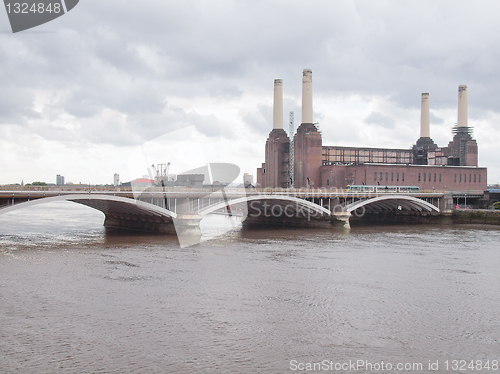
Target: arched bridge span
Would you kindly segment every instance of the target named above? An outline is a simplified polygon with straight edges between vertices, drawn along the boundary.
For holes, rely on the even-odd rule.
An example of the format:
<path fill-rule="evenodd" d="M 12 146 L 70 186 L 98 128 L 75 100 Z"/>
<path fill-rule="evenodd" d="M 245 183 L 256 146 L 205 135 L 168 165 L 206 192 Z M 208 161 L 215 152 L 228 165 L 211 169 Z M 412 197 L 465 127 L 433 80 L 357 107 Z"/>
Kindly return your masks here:
<path fill-rule="evenodd" d="M 302 213 L 310 215 L 331 215 L 331 211 L 328 209 L 310 201 L 291 196 L 283 195 L 250 195 L 230 200 L 219 202 L 199 210 L 199 214 L 203 216 L 214 212 L 228 206 L 234 207 L 232 206 L 240 207 L 245 210 L 248 208 L 250 212 L 255 211 L 259 211 L 265 215 L 267 213 L 271 214 L 280 212 L 286 215 L 293 216 Z"/>
<path fill-rule="evenodd" d="M 0 214 L 34 205 L 58 201 L 70 201 L 91 207 L 104 213 L 105 217 L 104 225 L 108 228 L 131 229 L 149 232 L 174 233 L 173 219 L 177 217 L 176 213 L 158 206 L 145 202 L 139 200 L 116 196 L 108 195 L 90 194 L 69 194 L 60 196 L 48 197 L 21 203 L 0 209 Z"/>
<path fill-rule="evenodd" d="M 400 210 L 411 211 L 420 211 L 435 212 L 439 213 L 440 209 L 434 205 L 424 200 L 412 196 L 404 195 L 385 195 L 355 202 L 345 206 L 345 210 L 350 213 L 357 210 L 359 208 L 363 207 L 367 210 L 378 211 Z"/>

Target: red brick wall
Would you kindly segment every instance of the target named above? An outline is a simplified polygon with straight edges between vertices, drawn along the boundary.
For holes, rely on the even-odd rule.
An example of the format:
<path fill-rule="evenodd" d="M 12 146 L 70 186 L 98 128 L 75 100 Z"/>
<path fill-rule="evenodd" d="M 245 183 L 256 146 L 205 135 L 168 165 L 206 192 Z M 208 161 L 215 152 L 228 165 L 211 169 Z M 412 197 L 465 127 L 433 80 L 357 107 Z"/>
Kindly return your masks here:
<path fill-rule="evenodd" d="M 320 170 L 321 176 L 321 187 L 332 188 L 345 188 L 346 182 L 345 184 L 346 174 L 346 165 L 333 165 L 331 166 L 322 166 Z"/>
<path fill-rule="evenodd" d="M 284 149 L 289 144 L 289 139 L 286 133 L 283 129 L 273 129 L 269 135 L 266 143 L 265 156 L 265 173 L 263 179 L 263 184 L 262 188 L 270 187 L 273 188 L 283 188 L 287 187 L 288 177 L 288 166 L 289 168 L 288 159 L 289 155 L 288 152 L 284 153 Z"/>
<path fill-rule="evenodd" d="M 310 181 L 310 187 L 315 188 L 321 187 L 321 181 L 320 170 L 322 163 L 322 142 L 321 135 L 313 124 L 301 124 L 298 129 L 294 139 L 294 175 L 295 179 L 294 184 L 295 188 L 309 187 L 307 179 L 308 177 Z"/>
<path fill-rule="evenodd" d="M 477 142 L 474 140 L 470 141 L 467 141 L 465 145 L 466 149 L 465 160 L 465 164 L 468 166 L 477 166 L 478 164 L 478 151 Z"/>
<path fill-rule="evenodd" d="M 264 177 L 265 167 L 265 163 L 262 163 L 260 168 L 257 168 L 256 183 L 256 187 L 259 188 L 264 188 Z"/>
<path fill-rule="evenodd" d="M 369 164 L 363 165 L 331 166 L 322 166 L 321 171 L 321 187 L 327 187 L 326 181 L 334 175 L 342 175 L 342 168 L 345 168 L 346 183 L 342 186 L 337 187 L 344 187 L 349 184 L 355 185 L 359 185 L 363 184 L 367 185 L 398 186 L 418 186 L 421 190 L 425 190 L 478 191 L 484 191 L 487 187 L 487 168 L 465 167 L 440 166 L 399 165 Z M 340 181 L 343 179 L 337 176 L 336 181 Z M 379 177 L 382 172 L 382 179 Z M 377 173 L 376 180 L 374 174 Z"/>

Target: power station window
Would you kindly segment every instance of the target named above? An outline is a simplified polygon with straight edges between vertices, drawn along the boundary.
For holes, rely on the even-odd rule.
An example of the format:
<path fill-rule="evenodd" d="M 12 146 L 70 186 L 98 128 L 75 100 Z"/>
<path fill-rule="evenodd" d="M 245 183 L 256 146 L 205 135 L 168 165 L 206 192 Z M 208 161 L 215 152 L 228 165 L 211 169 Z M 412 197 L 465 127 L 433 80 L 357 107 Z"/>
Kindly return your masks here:
<path fill-rule="evenodd" d="M 402 173 L 402 180 L 404 183 L 405 177 L 405 173 Z"/>
<path fill-rule="evenodd" d="M 397 181 L 399 181 L 399 173 L 397 173 Z"/>
<path fill-rule="evenodd" d="M 394 173 L 391 173 L 391 181 L 394 181 Z"/>
<path fill-rule="evenodd" d="M 455 173 L 454 177 L 454 181 L 456 184 L 457 180 L 457 176 Z"/>
<path fill-rule="evenodd" d="M 375 172 L 374 175 L 374 181 L 377 181 L 377 172 Z"/>
<path fill-rule="evenodd" d="M 481 183 L 481 174 L 479 174 L 478 177 L 478 182 Z"/>
<path fill-rule="evenodd" d="M 437 178 L 435 173 L 434 176 L 434 182 L 436 182 Z"/>
<path fill-rule="evenodd" d="M 469 183 L 473 182 L 472 181 L 472 176 L 473 175 L 469 174 Z"/>
<path fill-rule="evenodd" d="M 425 172 L 424 174 L 424 182 L 426 182 L 426 178 L 427 174 Z"/>
<path fill-rule="evenodd" d="M 474 183 L 476 183 L 476 174 L 474 174 Z"/>
<path fill-rule="evenodd" d="M 383 179 L 383 174 L 384 173 L 380 172 L 380 181 L 384 180 Z"/>
<path fill-rule="evenodd" d="M 386 181 L 388 181 L 388 172 L 386 172 Z"/>
<path fill-rule="evenodd" d="M 439 182 L 441 182 L 441 174 L 439 174 Z"/>
<path fill-rule="evenodd" d="M 462 180 L 462 174 L 460 174 L 459 177 L 459 181 L 461 184 Z"/>
<path fill-rule="evenodd" d="M 419 172 L 418 176 L 418 180 L 420 183 L 421 179 L 421 175 Z"/>
<path fill-rule="evenodd" d="M 467 176 L 468 175 L 464 174 L 464 184 L 467 180 Z"/>
<path fill-rule="evenodd" d="M 431 173 L 429 173 L 429 182 L 431 182 Z"/>

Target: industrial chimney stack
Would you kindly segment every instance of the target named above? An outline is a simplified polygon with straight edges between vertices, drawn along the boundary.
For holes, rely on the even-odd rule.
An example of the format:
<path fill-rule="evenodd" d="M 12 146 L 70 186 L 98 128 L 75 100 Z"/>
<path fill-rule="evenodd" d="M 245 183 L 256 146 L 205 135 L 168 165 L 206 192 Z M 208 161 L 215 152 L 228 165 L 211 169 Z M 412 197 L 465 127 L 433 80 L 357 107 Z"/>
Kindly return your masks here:
<path fill-rule="evenodd" d="M 314 188 L 321 185 L 320 174 L 320 168 L 322 164 L 322 137 L 316 126 L 313 122 L 312 93 L 312 69 L 303 69 L 303 75 L 302 98 L 302 122 L 297 131 L 294 137 L 294 187 L 299 188 Z"/>
<path fill-rule="evenodd" d="M 274 96 L 273 119 L 273 129 L 283 129 L 283 79 L 274 79 Z"/>
<path fill-rule="evenodd" d="M 288 177 L 289 173 L 289 138 L 283 127 L 283 79 L 274 79 L 274 95 L 273 118 L 273 128 L 266 142 L 265 155 L 265 162 L 257 172 L 257 184 L 262 188 L 287 188 L 290 184 Z"/>
<path fill-rule="evenodd" d="M 430 114 L 429 97 L 429 93 L 421 93 L 421 114 L 420 133 L 420 137 L 412 148 L 414 153 L 413 158 L 413 163 L 417 165 L 429 165 L 429 151 L 435 151 L 438 147 L 430 137 Z"/>
<path fill-rule="evenodd" d="M 467 116 L 468 118 L 467 109 L 467 86 L 465 85 L 460 85 L 458 89 L 458 116 L 457 127 L 468 127 L 468 121 Z"/>
<path fill-rule="evenodd" d="M 453 128 L 454 137 L 452 142 L 449 143 L 448 147 L 450 156 L 449 157 L 449 164 L 456 166 L 477 166 L 477 158 L 478 154 L 477 143 L 472 137 L 472 128 L 468 126 L 467 90 L 467 85 L 459 85 L 458 90 L 458 113 L 457 126 Z"/>
<path fill-rule="evenodd" d="M 312 69 L 303 69 L 303 76 L 302 99 L 302 123 L 313 123 L 313 118 L 312 95 Z"/>
<path fill-rule="evenodd" d="M 422 93 L 421 110 L 421 120 L 420 137 L 423 138 L 430 138 L 430 120 L 429 97 L 429 93 Z"/>

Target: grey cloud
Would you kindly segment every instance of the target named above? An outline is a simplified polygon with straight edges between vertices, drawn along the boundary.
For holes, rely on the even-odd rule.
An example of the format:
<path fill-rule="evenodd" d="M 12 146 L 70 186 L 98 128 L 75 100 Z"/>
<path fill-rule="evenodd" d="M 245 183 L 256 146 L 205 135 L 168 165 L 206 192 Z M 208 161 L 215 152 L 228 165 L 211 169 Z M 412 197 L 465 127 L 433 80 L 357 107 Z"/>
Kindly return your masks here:
<path fill-rule="evenodd" d="M 148 86 L 142 82 L 135 84 L 131 82 L 120 82 L 114 85 L 108 79 L 102 79 L 108 81 L 104 83 L 95 82 L 95 85 L 89 85 L 76 87 L 67 95 L 63 98 L 62 102 L 57 104 L 65 108 L 69 114 L 79 117 L 86 117 L 94 115 L 102 108 L 110 108 L 131 115 L 142 113 L 161 113 L 164 107 L 163 96 L 154 87 Z"/>
<path fill-rule="evenodd" d="M 21 124 L 25 125 L 28 119 L 37 119 L 41 117 L 39 113 L 34 110 L 34 94 L 29 91 L 10 86 L 4 87 L 0 91 L 0 125 L 5 124 Z"/>
<path fill-rule="evenodd" d="M 438 117 L 431 112 L 430 113 L 430 123 L 435 125 L 439 125 L 444 124 L 444 119 Z"/>
<path fill-rule="evenodd" d="M 258 132 L 264 136 L 268 134 L 272 130 L 273 126 L 273 108 L 269 105 L 259 104 L 255 110 L 245 112 L 240 114 L 240 116 L 246 125 L 250 127 L 254 131 Z"/>
<path fill-rule="evenodd" d="M 254 131 L 260 134 L 265 138 L 273 128 L 273 106 L 268 104 L 258 104 L 255 109 L 245 112 L 241 112 L 240 116 L 244 123 Z M 285 131 L 289 134 L 290 112 L 294 112 L 294 129 L 296 131 L 301 122 L 301 108 L 297 101 L 285 97 L 283 101 L 283 126 Z M 321 120 L 323 117 L 321 113 L 315 113 L 315 120 Z M 272 103 L 272 96 L 269 97 Z"/>
<path fill-rule="evenodd" d="M 241 97 L 244 91 L 237 86 L 229 82 L 224 81 L 220 82 L 216 81 L 211 84 L 208 89 L 210 96 L 211 96 L 223 101 L 227 101 L 232 99 Z"/>
<path fill-rule="evenodd" d="M 233 126 L 229 123 L 223 121 L 213 114 L 209 115 L 201 115 L 193 111 L 186 114 L 186 122 L 195 126 L 199 132 L 209 137 L 223 137 L 227 139 L 237 139 L 238 135 L 233 131 Z"/>
<path fill-rule="evenodd" d="M 373 112 L 364 119 L 365 123 L 379 125 L 385 128 L 390 129 L 394 128 L 396 123 L 394 117 L 388 116 L 383 114 L 379 112 Z"/>
<path fill-rule="evenodd" d="M 24 41 L 34 56 L 27 72 L 33 76 L 32 84 L 45 85 L 45 79 L 35 77 L 40 70 L 58 77 L 51 85 L 59 90 L 69 81 L 81 86 L 94 82 L 97 92 L 87 92 L 106 106 L 122 87 L 123 81 L 131 78 L 131 89 L 136 89 L 136 85 L 154 83 L 168 87 L 171 95 L 199 95 L 202 87 L 215 97 L 227 100 L 241 94 L 241 87 L 251 84 L 256 75 L 270 69 L 286 72 L 293 71 L 298 75 L 304 66 L 313 68 L 316 92 L 352 92 L 364 94 L 392 94 L 396 103 L 408 107 L 418 107 L 418 94 L 425 91 L 438 92 L 434 80 L 438 79 L 439 86 L 447 85 L 456 90 L 457 71 L 463 71 L 472 84 L 475 75 L 493 71 L 488 61 L 496 61 L 498 52 L 487 50 L 473 58 L 462 58 L 464 46 L 453 37 L 453 32 L 433 25 L 424 31 L 416 22 L 402 22 L 409 13 L 416 12 L 424 19 L 429 18 L 415 6 L 389 6 L 378 9 L 372 7 L 314 2 L 282 8 L 278 4 L 242 3 L 226 8 L 216 3 L 208 7 L 196 1 L 184 5 L 147 1 L 139 9 L 134 5 L 110 0 L 96 8 L 90 3 L 79 7 L 78 12 L 59 23 L 80 30 L 62 29 L 54 36 L 41 43 L 38 37 Z M 305 9 L 315 16 L 315 26 L 302 28 L 292 27 L 302 19 Z M 455 95 L 438 95 L 434 105 L 451 105 L 456 100 Z M 76 115 L 88 116 L 95 112 L 91 97 L 79 101 L 88 102 L 89 110 L 72 110 Z M 126 113 L 150 100 L 136 105 L 126 105 Z M 446 39 L 433 38 L 433 33 L 441 33 Z M 141 44 L 149 51 L 145 56 L 140 49 Z M 443 17 L 442 21 L 451 26 L 452 20 Z M 464 41 L 470 45 L 475 41 L 469 38 Z M 493 105 L 494 100 L 479 101 Z M 493 92 L 484 88 L 484 96 Z M 434 45 L 446 46 L 442 51 Z M 212 86 L 214 75 L 218 84 Z M 202 8 L 202 13 L 191 9 Z"/>
<path fill-rule="evenodd" d="M 300 85 L 302 68 L 313 69 L 314 97 L 385 96 L 398 108 L 419 109 L 421 92 L 430 92 L 431 110 L 456 108 L 458 84 L 467 84 L 469 88 L 469 117 L 480 118 L 486 110 L 498 114 L 500 76 L 497 66 L 500 56 L 500 24 L 496 19 L 500 4 L 488 2 L 465 3 L 457 7 L 453 1 L 388 2 L 381 4 L 365 1 L 326 2 L 318 1 L 284 3 L 272 1 L 207 2 L 202 0 L 175 2 L 148 0 L 139 3 L 108 0 L 103 2 L 84 1 L 66 16 L 39 27 L 40 31 L 56 31 L 52 33 L 0 34 L 0 122 L 26 126 L 28 119 L 44 125 L 33 130 L 46 138 L 120 145 L 131 144 L 160 135 L 187 121 L 193 123 L 208 137 L 238 138 L 233 124 L 222 121 L 216 114 L 206 116 L 196 112 L 196 99 L 203 98 L 245 107 L 239 100 L 248 92 L 266 94 L 254 109 L 240 109 L 241 120 L 254 131 L 266 137 L 272 127 L 272 78 L 283 78 L 285 86 L 284 121 L 286 126 L 289 111 L 294 109 L 296 128 L 300 122 Z M 364 121 L 391 129 L 397 124 L 392 114 L 374 111 Z M 73 133 L 48 122 L 58 118 L 74 118 L 76 129 Z M 177 103 L 176 99 L 194 102 L 191 112 L 167 103 Z M 102 121 L 102 115 L 109 112 L 120 114 L 124 119 L 113 118 L 108 125 Z M 45 108 L 41 114 L 35 109 L 36 94 L 44 98 Z M 433 123 L 440 124 L 449 119 L 430 118 Z M 321 113 L 315 113 L 315 119 L 322 120 Z"/>

